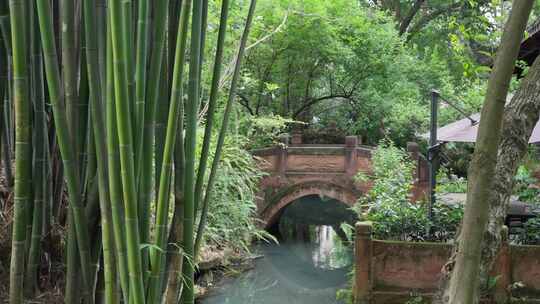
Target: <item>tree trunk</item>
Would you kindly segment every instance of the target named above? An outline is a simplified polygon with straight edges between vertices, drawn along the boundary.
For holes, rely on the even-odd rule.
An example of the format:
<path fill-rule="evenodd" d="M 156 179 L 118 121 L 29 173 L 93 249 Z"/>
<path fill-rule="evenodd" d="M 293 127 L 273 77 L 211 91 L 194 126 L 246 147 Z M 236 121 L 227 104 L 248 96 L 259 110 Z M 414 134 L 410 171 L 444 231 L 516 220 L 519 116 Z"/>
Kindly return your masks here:
<path fill-rule="evenodd" d="M 506 110 L 503 121 L 503 126 L 497 161 L 494 181 L 489 199 L 490 213 L 488 225 L 484 236 L 485 240 L 482 247 L 481 277 L 487 279 L 488 273 L 492 266 L 497 253 L 501 245 L 501 230 L 506 216 L 509 200 L 514 184 L 514 177 L 519 165 L 527 151 L 529 139 L 540 115 L 540 74 L 540 59 L 537 58 L 522 83 Z"/>
<path fill-rule="evenodd" d="M 479 280 L 482 244 L 485 228 L 488 222 L 489 210 L 488 200 L 493 182 L 497 158 L 497 153 L 507 92 L 512 75 L 520 44 L 532 6 L 533 0 L 515 1 L 502 38 L 501 44 L 489 82 L 480 122 L 474 156 L 469 169 L 469 180 L 467 196 L 467 202 L 461 231 L 452 259 L 456 260 L 451 270 L 450 280 L 444 288 L 441 299 L 443 303 L 462 304 L 479 303 Z"/>

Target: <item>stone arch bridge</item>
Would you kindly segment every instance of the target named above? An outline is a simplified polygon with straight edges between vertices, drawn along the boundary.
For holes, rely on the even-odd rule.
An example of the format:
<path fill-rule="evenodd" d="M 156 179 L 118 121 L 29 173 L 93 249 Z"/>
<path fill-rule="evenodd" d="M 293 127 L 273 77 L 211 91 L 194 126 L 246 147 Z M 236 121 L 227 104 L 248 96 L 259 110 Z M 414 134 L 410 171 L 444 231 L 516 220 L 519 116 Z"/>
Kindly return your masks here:
<path fill-rule="evenodd" d="M 369 175 L 372 171 L 371 164 L 371 154 L 374 148 L 367 146 L 360 145 L 356 136 L 347 136 L 344 145 L 324 145 L 302 144 L 301 135 L 293 135 L 292 139 L 288 136 L 282 137 L 281 144 L 274 147 L 252 151 L 261 168 L 268 173 L 261 181 L 260 190 L 257 201 L 258 214 L 267 228 L 273 225 L 286 207 L 294 201 L 305 196 L 314 195 L 337 200 L 351 206 L 370 189 L 372 183 L 356 181 L 353 177 L 359 172 L 363 172 Z M 415 198 L 421 198 L 427 194 L 428 186 L 428 170 L 427 161 L 420 155 L 417 143 L 409 143 L 407 149 L 413 159 L 417 164 L 415 172 L 415 183 L 411 195 Z"/>

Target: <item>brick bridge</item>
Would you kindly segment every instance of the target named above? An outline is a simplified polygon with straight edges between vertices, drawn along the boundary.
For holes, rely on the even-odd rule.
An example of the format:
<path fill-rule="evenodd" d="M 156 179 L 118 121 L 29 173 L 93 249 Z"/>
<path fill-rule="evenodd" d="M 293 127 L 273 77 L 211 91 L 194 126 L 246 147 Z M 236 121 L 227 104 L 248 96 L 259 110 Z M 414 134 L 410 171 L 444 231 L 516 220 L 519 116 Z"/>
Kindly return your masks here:
<path fill-rule="evenodd" d="M 374 148 L 360 145 L 357 136 L 347 136 L 344 145 L 324 145 L 302 144 L 301 135 L 294 134 L 291 139 L 288 135 L 282 137 L 279 145 L 269 148 L 257 150 L 252 153 L 257 157 L 260 167 L 269 174 L 262 179 L 260 193 L 257 200 L 258 213 L 267 228 L 273 225 L 280 216 L 285 207 L 297 199 L 311 195 L 316 195 L 337 200 L 351 206 L 365 193 L 369 190 L 371 183 L 355 181 L 354 177 L 358 172 L 371 173 L 371 154 Z M 428 187 L 428 173 L 426 160 L 419 154 L 419 149 L 417 143 L 408 143 L 407 150 L 418 165 L 415 174 L 415 184 L 411 193 L 414 198 L 419 198 L 426 195 Z"/>

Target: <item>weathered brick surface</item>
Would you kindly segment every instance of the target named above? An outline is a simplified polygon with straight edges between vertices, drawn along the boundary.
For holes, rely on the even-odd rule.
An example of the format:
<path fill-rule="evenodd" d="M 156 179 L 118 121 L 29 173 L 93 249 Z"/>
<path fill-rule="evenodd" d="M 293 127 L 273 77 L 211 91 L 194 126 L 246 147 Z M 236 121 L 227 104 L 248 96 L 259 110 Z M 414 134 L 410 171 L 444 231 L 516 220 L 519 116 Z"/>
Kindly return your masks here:
<path fill-rule="evenodd" d="M 420 295 L 426 299 L 430 298 L 438 289 L 441 276 L 441 271 L 451 254 L 452 244 L 440 243 L 384 241 L 371 239 L 371 223 L 367 222 L 356 223 L 357 242 L 355 240 L 355 269 L 357 273 L 354 286 L 355 304 L 372 304 L 383 303 L 388 304 L 406 303 L 414 295 Z M 497 277 L 497 282 L 489 294 L 483 299 L 482 303 L 495 303 L 495 299 L 499 299 L 500 303 L 505 303 L 511 297 L 529 299 L 525 303 L 538 303 L 540 299 L 540 246 L 514 246 L 504 242 L 491 271 L 491 277 Z M 507 287 L 515 282 L 521 282 L 525 287 L 511 290 Z"/>
<path fill-rule="evenodd" d="M 401 290 L 408 290 L 427 291 L 435 289 L 438 287 L 442 265 L 448 260 L 452 247 L 450 244 L 432 243 L 394 242 L 373 240 L 373 253 L 372 257 L 373 273 L 373 288 L 382 290 L 389 289 L 394 291 Z"/>

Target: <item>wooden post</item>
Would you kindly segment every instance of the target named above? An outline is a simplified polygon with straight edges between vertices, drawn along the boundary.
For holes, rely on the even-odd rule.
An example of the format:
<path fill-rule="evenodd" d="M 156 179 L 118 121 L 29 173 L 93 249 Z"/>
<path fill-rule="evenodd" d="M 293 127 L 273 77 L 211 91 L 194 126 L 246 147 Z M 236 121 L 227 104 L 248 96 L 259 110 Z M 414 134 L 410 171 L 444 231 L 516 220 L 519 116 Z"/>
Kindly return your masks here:
<path fill-rule="evenodd" d="M 358 222 L 355 226 L 355 272 L 355 280 L 353 290 L 354 304 L 369 304 L 371 299 L 371 270 L 372 248 L 372 222 Z"/>

